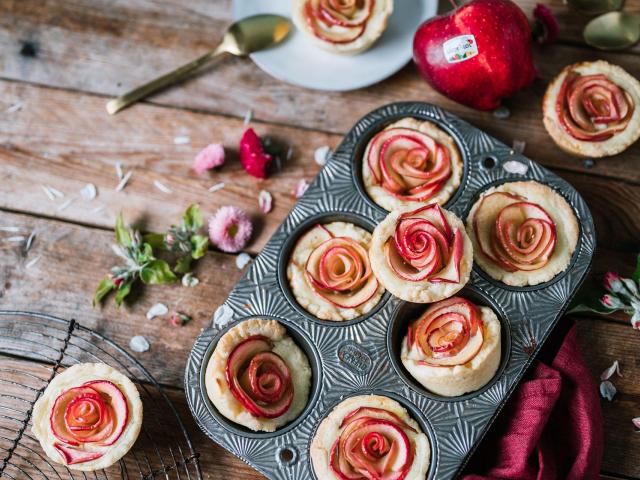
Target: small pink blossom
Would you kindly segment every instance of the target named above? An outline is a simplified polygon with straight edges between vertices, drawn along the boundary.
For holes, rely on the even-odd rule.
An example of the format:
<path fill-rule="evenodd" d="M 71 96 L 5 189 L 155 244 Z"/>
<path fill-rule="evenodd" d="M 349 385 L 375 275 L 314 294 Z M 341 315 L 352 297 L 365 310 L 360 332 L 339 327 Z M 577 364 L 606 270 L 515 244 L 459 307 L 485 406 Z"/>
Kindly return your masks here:
<path fill-rule="evenodd" d="M 605 294 L 601 299 L 601 303 L 608 307 L 613 307 L 613 301 L 611 296 L 607 294 Z"/>
<path fill-rule="evenodd" d="M 269 167 L 273 159 L 271 155 L 267 154 L 264 150 L 262 141 L 252 128 L 248 128 L 244 133 L 240 141 L 239 155 L 241 164 L 247 173 L 257 178 L 263 179 L 267 178 Z"/>
<path fill-rule="evenodd" d="M 220 144 L 210 144 L 197 154 L 194 160 L 193 168 L 198 175 L 205 173 L 206 171 L 223 165 L 225 160 L 225 154 L 224 147 Z"/>
<path fill-rule="evenodd" d="M 606 289 L 610 291 L 614 292 L 618 291 L 621 284 L 621 277 L 617 273 L 609 271 L 604 276 L 603 283 Z"/>
<path fill-rule="evenodd" d="M 211 242 L 224 252 L 233 253 L 237 252 L 243 249 L 251 237 L 252 231 L 252 223 L 245 211 L 237 207 L 231 206 L 225 206 L 218 209 L 215 213 L 209 220 L 209 235 Z"/>
<path fill-rule="evenodd" d="M 265 190 L 261 190 L 258 197 L 258 202 L 260 210 L 265 214 L 269 213 L 272 209 L 273 198 L 270 192 Z"/>
<path fill-rule="evenodd" d="M 638 429 L 640 429 L 640 417 L 636 417 L 632 419 L 632 421 L 633 425 Z"/>
<path fill-rule="evenodd" d="M 295 198 L 301 198 L 305 193 L 309 187 L 309 183 L 304 179 L 301 179 L 301 180 L 297 182 L 296 186 L 294 187 L 293 194 Z"/>

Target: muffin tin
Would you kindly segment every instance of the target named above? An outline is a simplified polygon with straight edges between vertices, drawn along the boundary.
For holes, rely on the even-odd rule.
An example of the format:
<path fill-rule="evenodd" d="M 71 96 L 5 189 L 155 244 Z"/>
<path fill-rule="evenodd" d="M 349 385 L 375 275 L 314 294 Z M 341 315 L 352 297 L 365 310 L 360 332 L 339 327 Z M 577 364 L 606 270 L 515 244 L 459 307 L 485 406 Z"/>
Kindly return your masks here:
<path fill-rule="evenodd" d="M 211 324 L 196 340 L 186 366 L 185 386 L 189 407 L 200 428 L 216 442 L 271 479 L 316 479 L 309 456 L 309 446 L 319 424 L 336 404 L 350 396 L 371 393 L 389 396 L 405 406 L 429 438 L 433 450 L 428 479 L 451 479 L 460 472 L 584 280 L 590 267 L 595 247 L 595 234 L 592 217 L 585 202 L 573 187 L 554 174 L 478 129 L 438 107 L 420 102 L 404 102 L 386 105 L 367 114 L 351 129 L 306 193 L 294 207 L 225 301 L 233 313 L 231 321 L 224 325 Z M 335 322 L 318 319 L 299 306 L 291 293 L 286 275 L 288 256 L 298 237 L 314 224 L 342 220 L 352 222 L 370 231 L 388 214 L 367 196 L 361 178 L 362 156 L 369 140 L 387 125 L 404 117 L 412 117 L 432 121 L 455 139 L 464 161 L 464 173 L 459 189 L 444 207 L 464 219 L 481 193 L 492 186 L 509 181 L 534 180 L 552 187 L 570 203 L 580 224 L 579 241 L 568 268 L 549 282 L 530 287 L 509 287 L 491 278 L 475 264 L 469 282 L 461 293 L 478 304 L 490 306 L 500 318 L 502 329 L 502 360 L 495 377 L 481 390 L 458 397 L 442 397 L 428 392 L 405 371 L 400 361 L 400 344 L 408 323 L 427 307 L 408 303 L 385 293 L 377 307 L 367 314 L 352 320 Z M 252 317 L 276 319 L 283 324 L 296 342 L 306 353 L 312 368 L 312 386 L 307 407 L 296 420 L 272 433 L 252 432 L 224 418 L 209 401 L 205 390 L 204 371 L 217 341 L 227 330 L 239 322 Z M 525 174 L 509 173 L 524 168 Z"/>

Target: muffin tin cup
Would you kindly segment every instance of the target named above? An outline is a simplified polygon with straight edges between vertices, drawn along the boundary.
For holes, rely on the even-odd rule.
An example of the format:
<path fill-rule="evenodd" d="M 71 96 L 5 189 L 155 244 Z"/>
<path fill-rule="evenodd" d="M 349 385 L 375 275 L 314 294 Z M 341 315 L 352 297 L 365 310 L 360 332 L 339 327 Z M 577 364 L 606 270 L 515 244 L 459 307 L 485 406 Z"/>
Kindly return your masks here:
<path fill-rule="evenodd" d="M 453 479 L 462 469 L 570 302 L 588 273 L 595 248 L 595 233 L 591 215 L 581 196 L 566 181 L 457 117 L 433 105 L 415 102 L 402 102 L 384 106 L 366 115 L 351 129 L 303 197 L 299 200 L 225 301 L 234 314 L 230 324 L 222 325 L 210 324 L 196 340 L 186 366 L 185 389 L 190 409 L 199 426 L 210 438 L 271 479 L 300 479 L 315 478 L 307 450 L 320 422 L 333 407 L 346 397 L 364 393 L 380 393 L 400 401 L 425 429 L 431 439 L 432 463 L 427 479 Z M 550 281 L 533 287 L 509 287 L 491 278 L 475 265 L 462 295 L 493 308 L 501 322 L 502 359 L 494 378 L 480 390 L 458 397 L 443 397 L 429 393 L 405 371 L 400 361 L 399 343 L 412 313 L 420 314 L 427 306 L 409 304 L 386 293 L 372 311 L 353 320 L 336 322 L 317 319 L 298 304 L 291 293 L 286 276 L 288 257 L 297 237 L 315 224 L 340 220 L 349 221 L 370 230 L 388 214 L 367 196 L 362 183 L 362 155 L 369 140 L 386 126 L 403 117 L 412 117 L 433 122 L 454 137 L 463 158 L 464 170 L 460 187 L 444 207 L 464 219 L 481 192 L 494 185 L 510 181 L 532 180 L 548 185 L 565 198 L 572 207 L 580 225 L 579 241 L 569 267 Z M 272 433 L 251 432 L 222 417 L 208 399 L 204 386 L 204 373 L 209 358 L 220 336 L 238 321 L 252 317 L 276 319 L 285 325 L 294 339 L 307 354 L 313 371 L 313 383 L 308 405 L 296 420 Z M 504 167 L 507 162 L 519 162 L 527 171 L 523 175 L 511 173 Z"/>

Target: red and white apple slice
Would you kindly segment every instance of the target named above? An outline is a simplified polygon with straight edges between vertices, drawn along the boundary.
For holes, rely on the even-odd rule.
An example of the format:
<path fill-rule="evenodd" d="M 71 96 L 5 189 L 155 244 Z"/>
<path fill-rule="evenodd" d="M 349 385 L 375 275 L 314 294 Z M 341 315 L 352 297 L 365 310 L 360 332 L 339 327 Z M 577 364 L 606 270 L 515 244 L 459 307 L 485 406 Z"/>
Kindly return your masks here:
<path fill-rule="evenodd" d="M 91 452 L 77 448 L 71 447 L 67 445 L 57 443 L 53 443 L 53 446 L 59 453 L 63 459 L 66 465 L 72 465 L 82 463 L 84 463 L 95 460 L 103 456 L 105 452 Z"/>
<path fill-rule="evenodd" d="M 99 441 L 101 445 L 109 446 L 114 444 L 121 436 L 125 429 L 129 419 L 129 412 L 128 403 L 126 398 L 118 386 L 112 382 L 104 380 L 98 380 L 85 383 L 85 385 L 97 391 L 106 401 L 110 407 L 108 411 L 109 417 L 109 427 L 100 432 L 100 436 L 105 435 L 105 438 L 94 441 Z"/>
<path fill-rule="evenodd" d="M 324 41 L 335 44 L 344 44 L 353 42 L 363 34 L 373 9 L 374 0 L 307 0 L 304 13 L 307 24 L 316 37 Z"/>

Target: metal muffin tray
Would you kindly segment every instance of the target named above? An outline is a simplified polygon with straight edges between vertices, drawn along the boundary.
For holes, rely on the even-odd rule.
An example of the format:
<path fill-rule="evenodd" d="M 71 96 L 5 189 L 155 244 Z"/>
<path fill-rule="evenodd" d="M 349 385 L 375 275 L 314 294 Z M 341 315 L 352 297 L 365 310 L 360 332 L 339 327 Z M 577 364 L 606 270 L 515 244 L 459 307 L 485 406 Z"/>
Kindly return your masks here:
<path fill-rule="evenodd" d="M 436 106 L 417 102 L 403 102 L 383 106 L 366 115 L 351 129 L 306 193 L 294 207 L 225 301 L 233 312 L 233 319 L 221 328 L 212 323 L 196 340 L 186 366 L 185 385 L 189 406 L 199 426 L 213 440 L 271 479 L 316 479 L 309 455 L 309 447 L 319 424 L 338 403 L 350 396 L 371 393 L 384 395 L 397 400 L 406 408 L 428 436 L 433 454 L 427 479 L 452 479 L 460 472 L 560 318 L 588 273 L 595 247 L 595 234 L 592 217 L 585 202 L 573 187 L 561 178 L 466 122 Z M 403 117 L 411 117 L 432 121 L 454 138 L 465 163 L 460 188 L 444 207 L 464 219 L 480 194 L 492 186 L 510 181 L 534 180 L 552 187 L 570 203 L 580 224 L 579 242 L 568 268 L 549 282 L 529 287 L 510 287 L 492 279 L 475 264 L 469 282 L 460 294 L 482 305 L 490 306 L 500 318 L 502 330 L 502 359 L 495 377 L 481 390 L 458 397 L 448 398 L 429 393 L 406 372 L 399 359 L 401 342 L 408 324 L 427 306 L 405 302 L 386 293 L 373 311 L 356 319 L 342 322 L 319 320 L 298 305 L 290 290 L 286 274 L 286 267 L 291 250 L 299 236 L 316 223 L 345 220 L 371 231 L 388 213 L 369 198 L 364 189 L 361 174 L 363 153 L 369 140 L 387 125 Z M 219 413 L 207 397 L 204 378 L 207 363 L 219 338 L 235 324 L 252 317 L 276 319 L 286 327 L 289 334 L 307 355 L 312 368 L 312 385 L 307 406 L 298 418 L 272 433 L 253 432 L 228 420 Z M 526 174 L 513 174 L 513 165 L 526 168 Z"/>

